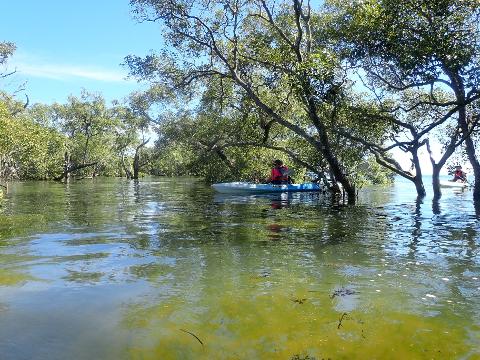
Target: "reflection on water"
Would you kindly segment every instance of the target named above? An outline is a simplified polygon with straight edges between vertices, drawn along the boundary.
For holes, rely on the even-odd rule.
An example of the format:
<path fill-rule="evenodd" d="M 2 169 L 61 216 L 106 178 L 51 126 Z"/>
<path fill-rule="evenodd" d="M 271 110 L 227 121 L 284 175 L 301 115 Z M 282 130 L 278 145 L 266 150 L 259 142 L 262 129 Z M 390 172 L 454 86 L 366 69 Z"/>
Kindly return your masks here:
<path fill-rule="evenodd" d="M 412 358 L 439 359 L 480 357 L 480 280 L 479 227 L 469 192 L 445 191 L 442 199 L 435 204 L 428 198 L 417 202 L 411 184 L 400 182 L 393 187 L 365 189 L 357 206 L 334 206 L 320 194 L 308 193 L 242 196 L 214 194 L 210 188 L 190 178 L 164 179 L 154 178 L 137 183 L 115 179 L 96 179 L 64 185 L 49 183 L 14 183 L 0 210 L 0 359 L 233 359 Z"/>

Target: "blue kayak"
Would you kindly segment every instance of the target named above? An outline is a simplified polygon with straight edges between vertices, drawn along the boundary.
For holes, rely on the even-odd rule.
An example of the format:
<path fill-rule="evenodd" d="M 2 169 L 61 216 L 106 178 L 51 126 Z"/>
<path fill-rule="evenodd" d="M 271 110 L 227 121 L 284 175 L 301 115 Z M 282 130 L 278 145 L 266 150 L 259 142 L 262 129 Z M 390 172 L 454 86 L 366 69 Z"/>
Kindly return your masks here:
<path fill-rule="evenodd" d="M 224 193 L 237 193 L 241 192 L 246 193 L 261 193 L 294 192 L 321 191 L 321 185 L 314 183 L 290 184 L 281 185 L 273 184 L 261 184 L 245 182 L 231 182 L 227 183 L 221 183 L 213 184 L 212 186 L 217 192 Z"/>

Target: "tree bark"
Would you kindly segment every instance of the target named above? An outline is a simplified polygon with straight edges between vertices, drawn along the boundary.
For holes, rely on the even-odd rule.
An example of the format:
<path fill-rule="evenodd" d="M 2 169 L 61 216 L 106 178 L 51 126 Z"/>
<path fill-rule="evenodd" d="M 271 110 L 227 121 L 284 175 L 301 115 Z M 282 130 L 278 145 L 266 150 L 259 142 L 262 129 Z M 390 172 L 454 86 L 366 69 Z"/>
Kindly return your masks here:
<path fill-rule="evenodd" d="M 458 125 L 462 131 L 462 135 L 465 137 L 466 152 L 474 173 L 474 183 L 473 198 L 475 206 L 480 208 L 480 164 L 475 153 L 475 146 L 470 134 L 471 130 L 467 121 L 466 100 L 465 87 L 462 78 L 458 72 L 453 69 L 449 69 L 448 67 L 444 67 L 444 69 L 451 82 L 451 87 L 455 94 L 458 105 L 459 103 L 458 120 Z"/>
<path fill-rule="evenodd" d="M 474 203 L 478 203 L 480 206 L 480 164 L 475 153 L 475 149 L 474 142 L 469 135 L 465 140 L 466 152 L 474 173 L 474 184 L 473 195 Z M 470 130 L 467 122 L 466 115 L 466 111 L 465 107 L 462 107 L 459 112 L 458 121 L 463 133 L 468 134 Z"/>
<path fill-rule="evenodd" d="M 64 169 L 63 173 L 55 178 L 53 179 L 56 181 L 60 181 L 64 180 L 66 181 L 68 180 L 71 173 L 77 170 L 88 167 L 93 166 L 97 164 L 97 162 L 92 163 L 84 164 L 73 166 L 70 164 L 66 167 L 64 167 Z"/>
<path fill-rule="evenodd" d="M 125 162 L 125 157 L 123 153 L 121 159 L 122 163 L 121 164 L 127 178 L 128 179 L 132 179 L 133 175 L 129 168 L 127 166 Z"/>
<path fill-rule="evenodd" d="M 136 147 L 133 163 L 133 174 L 132 179 L 137 180 L 138 180 L 141 166 L 140 163 L 140 150 L 148 143 L 150 139 L 146 139 L 148 140 L 143 141 L 140 145 Z"/>

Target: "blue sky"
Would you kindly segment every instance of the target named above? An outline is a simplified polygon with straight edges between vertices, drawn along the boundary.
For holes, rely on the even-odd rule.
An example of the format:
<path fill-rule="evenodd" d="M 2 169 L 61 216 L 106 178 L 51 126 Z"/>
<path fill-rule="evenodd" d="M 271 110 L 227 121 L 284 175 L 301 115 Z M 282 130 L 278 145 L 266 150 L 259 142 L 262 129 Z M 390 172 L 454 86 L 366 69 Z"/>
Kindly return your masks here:
<path fill-rule="evenodd" d="M 82 88 L 92 92 L 101 92 L 107 100 L 121 99 L 141 86 L 133 80 L 125 80 L 127 69 L 121 66 L 124 57 L 129 54 L 144 55 L 152 49 L 157 49 L 161 46 L 158 25 L 151 23 L 139 24 L 132 18 L 128 0 L 83 0 L 79 1 L 49 0 L 42 1 L 36 0 L 1 0 L 0 29 L 0 41 L 10 41 L 16 44 L 17 50 L 8 63 L 8 70 L 16 69 L 17 73 L 0 86 L 12 88 L 26 82 L 26 91 L 32 103 L 40 102 L 44 103 L 63 102 L 70 94 L 79 95 Z"/>

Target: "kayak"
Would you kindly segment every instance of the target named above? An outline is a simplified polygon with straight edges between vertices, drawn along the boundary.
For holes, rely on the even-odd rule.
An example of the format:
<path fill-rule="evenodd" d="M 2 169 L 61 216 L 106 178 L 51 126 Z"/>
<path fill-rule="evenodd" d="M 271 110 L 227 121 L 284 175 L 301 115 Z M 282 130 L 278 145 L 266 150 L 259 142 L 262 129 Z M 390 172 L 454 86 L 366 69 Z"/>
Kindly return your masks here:
<path fill-rule="evenodd" d="M 314 183 L 290 184 L 279 185 L 275 184 L 261 184 L 245 182 L 231 182 L 227 183 L 221 183 L 213 184 L 212 186 L 217 192 L 224 193 L 236 193 L 240 192 L 253 193 L 267 193 L 290 192 L 320 191 L 322 187 L 318 184 Z"/>
<path fill-rule="evenodd" d="M 443 187 L 460 188 L 464 188 L 468 186 L 468 183 L 464 182 L 445 181 L 444 181 L 440 181 L 440 186 Z"/>

